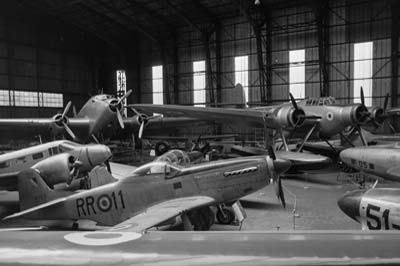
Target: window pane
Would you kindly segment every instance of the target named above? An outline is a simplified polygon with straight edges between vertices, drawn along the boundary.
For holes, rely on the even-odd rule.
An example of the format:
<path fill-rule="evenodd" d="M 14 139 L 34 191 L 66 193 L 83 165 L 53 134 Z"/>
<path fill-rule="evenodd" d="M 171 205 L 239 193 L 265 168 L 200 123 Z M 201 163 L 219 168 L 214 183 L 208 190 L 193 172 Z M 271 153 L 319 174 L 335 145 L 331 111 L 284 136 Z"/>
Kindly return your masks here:
<path fill-rule="evenodd" d="M 162 69 L 162 65 L 158 66 L 153 66 L 152 69 L 152 79 L 153 99 L 153 104 L 163 104 L 163 78 L 162 74 L 163 70 Z"/>
<path fill-rule="evenodd" d="M 243 87 L 244 94 L 244 98 L 243 100 L 246 106 L 249 99 L 248 84 L 248 56 L 237 56 L 239 57 L 235 57 L 235 84 L 236 84 L 240 83 Z"/>
<path fill-rule="evenodd" d="M 205 89 L 206 85 L 205 66 L 205 61 L 196 61 L 194 62 L 193 63 L 193 83 L 194 97 L 193 95 L 194 102 L 194 106 L 200 106 L 205 107 L 206 99 L 206 93 Z"/>
<path fill-rule="evenodd" d="M 63 107 L 63 94 L 55 93 L 39 93 L 39 96 L 40 106 L 45 107 L 53 107 L 57 108 L 59 107 Z"/>
<path fill-rule="evenodd" d="M 8 106 L 10 105 L 9 96 L 9 91 L 7 90 L 0 90 L 0 106 Z"/>
<path fill-rule="evenodd" d="M 126 94 L 126 75 L 125 70 L 118 70 L 116 71 L 117 89 L 117 96 L 120 97 L 124 97 L 122 96 Z M 122 101 L 123 106 L 126 106 L 127 104 L 127 99 L 125 98 L 123 102 Z M 124 108 L 123 113 L 126 118 L 127 115 L 127 110 L 128 109 Z"/>
<path fill-rule="evenodd" d="M 365 102 L 366 106 L 372 106 L 372 70 L 373 64 L 372 66 L 373 54 L 373 42 L 366 42 L 362 43 L 355 43 L 354 46 L 354 89 L 353 87 L 354 95 L 354 103 L 361 103 L 360 92 L 360 88 L 363 87 L 365 98 Z"/>
<path fill-rule="evenodd" d="M 290 82 L 289 91 L 293 95 L 295 99 L 301 99 L 305 98 L 305 50 L 304 49 L 300 50 L 294 50 L 289 52 L 289 84 Z"/>
<path fill-rule="evenodd" d="M 20 91 L 14 91 L 14 102 L 15 106 L 33 107 L 37 107 L 38 105 L 38 92 Z"/>

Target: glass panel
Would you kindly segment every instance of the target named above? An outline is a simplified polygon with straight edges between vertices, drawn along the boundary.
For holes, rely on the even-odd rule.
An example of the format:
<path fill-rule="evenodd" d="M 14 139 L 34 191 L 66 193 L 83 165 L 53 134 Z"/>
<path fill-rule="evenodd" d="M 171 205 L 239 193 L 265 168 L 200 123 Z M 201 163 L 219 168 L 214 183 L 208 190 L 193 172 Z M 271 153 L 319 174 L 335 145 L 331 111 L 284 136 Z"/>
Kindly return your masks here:
<path fill-rule="evenodd" d="M 205 89 L 206 85 L 205 61 L 197 61 L 193 62 L 193 83 L 194 97 L 193 95 L 194 102 L 194 106 L 198 106 L 205 107 L 206 99 L 206 93 Z"/>
<path fill-rule="evenodd" d="M 295 99 L 301 99 L 305 98 L 305 50 L 304 49 L 300 50 L 294 50 L 289 52 L 289 84 L 290 82 L 289 91 L 293 95 Z"/>
<path fill-rule="evenodd" d="M 373 42 L 365 42 L 361 43 L 355 43 L 354 46 L 354 89 L 353 87 L 354 95 L 354 103 L 361 103 L 360 92 L 360 88 L 363 87 L 364 94 L 365 98 L 365 106 L 372 106 L 372 70 L 373 64 L 372 66 L 373 56 Z"/>
<path fill-rule="evenodd" d="M 153 104 L 163 104 L 163 66 L 161 65 L 159 66 L 153 66 L 152 69 L 152 79 L 153 97 Z"/>
<path fill-rule="evenodd" d="M 14 102 L 15 106 L 38 107 L 38 92 L 22 91 L 14 91 Z"/>
<path fill-rule="evenodd" d="M 249 100 L 248 83 L 248 56 L 237 56 L 239 57 L 235 57 L 235 85 L 239 83 L 243 86 L 243 93 L 244 91 L 243 102 L 244 102 L 246 106 Z"/>

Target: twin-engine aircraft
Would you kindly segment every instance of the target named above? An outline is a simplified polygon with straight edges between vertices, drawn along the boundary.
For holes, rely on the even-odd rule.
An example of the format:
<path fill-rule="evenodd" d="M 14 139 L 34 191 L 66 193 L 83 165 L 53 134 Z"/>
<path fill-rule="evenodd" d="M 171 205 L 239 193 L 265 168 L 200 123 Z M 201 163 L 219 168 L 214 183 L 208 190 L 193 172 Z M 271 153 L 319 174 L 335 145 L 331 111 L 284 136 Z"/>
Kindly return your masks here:
<path fill-rule="evenodd" d="M 96 166 L 105 163 L 112 157 L 111 151 L 107 146 L 98 144 L 81 145 L 67 140 L 59 140 L 7 153 L 0 155 L 0 190 L 7 190 L 12 191 L 18 189 L 18 174 L 28 168 L 32 168 L 39 172 L 46 184 L 51 187 L 57 184 L 62 183 L 70 184 L 76 178 L 84 176 Z"/>
<path fill-rule="evenodd" d="M 133 92 L 130 89 L 122 98 L 118 99 L 111 95 L 103 94 L 92 96 L 74 117 L 66 117 L 72 104 L 69 101 L 63 112 L 55 115 L 51 118 L 0 118 L 0 130 L 11 130 L 22 129 L 32 135 L 37 134 L 48 134 L 52 137 L 61 136 L 67 133 L 73 141 L 85 142 L 93 139 L 98 142 L 97 136 L 111 123 L 117 123 L 120 128 L 129 130 L 131 134 L 138 132 L 140 138 L 145 127 L 154 128 L 162 128 L 166 126 L 178 126 L 184 124 L 190 124 L 196 122 L 196 119 L 190 118 L 164 118 L 160 116 L 153 116 L 149 117 L 144 114 L 138 113 L 132 117 L 122 117 L 121 113 L 125 107 L 121 103 Z"/>
<path fill-rule="evenodd" d="M 16 218 L 64 220 L 76 221 L 81 219 L 95 221 L 100 225 L 113 226 L 110 230 L 115 231 L 120 230 L 136 232 L 141 232 L 181 215 L 185 225 L 196 230 L 208 230 L 214 221 L 214 214 L 209 206 L 218 206 L 217 218 L 223 221 L 231 220 L 232 212 L 222 207 L 221 203 L 231 203 L 268 185 L 271 179 L 276 185 L 276 192 L 283 205 L 285 204 L 282 186 L 279 175 L 290 167 L 290 162 L 264 156 L 256 156 L 203 163 L 191 166 L 183 167 L 164 161 L 155 161 L 137 168 L 133 173 L 112 183 L 60 198 L 55 190 L 50 189 L 37 171 L 31 170 L 24 171 L 18 176 L 21 211 L 5 218 L 10 219 Z M 110 174 L 104 170 L 103 174 Z"/>
<path fill-rule="evenodd" d="M 285 150 L 289 151 L 286 141 L 286 137 L 292 138 L 300 133 L 304 140 L 299 150 L 315 131 L 318 137 L 326 139 L 342 132 L 346 127 L 351 126 L 358 128 L 369 121 L 371 114 L 366 105 L 365 107 L 363 94 L 361 88 L 362 103 L 343 106 L 335 104 L 335 100 L 331 97 L 323 98 L 314 98 L 301 101 L 298 104 L 290 93 L 291 102 L 276 106 L 269 106 L 243 109 L 208 107 L 199 107 L 176 105 L 132 104 L 130 107 L 146 112 L 161 113 L 168 116 L 180 116 L 191 117 L 207 121 L 215 121 L 223 123 L 229 123 L 240 124 L 252 127 L 262 127 L 277 130 L 281 136 Z"/>

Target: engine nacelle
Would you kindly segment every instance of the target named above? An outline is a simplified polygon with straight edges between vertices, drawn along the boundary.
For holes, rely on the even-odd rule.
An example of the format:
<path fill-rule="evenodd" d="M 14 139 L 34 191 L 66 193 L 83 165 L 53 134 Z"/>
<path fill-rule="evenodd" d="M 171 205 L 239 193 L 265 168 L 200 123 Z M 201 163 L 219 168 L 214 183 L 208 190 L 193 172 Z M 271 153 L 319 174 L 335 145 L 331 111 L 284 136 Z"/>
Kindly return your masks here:
<path fill-rule="evenodd" d="M 364 125 L 368 120 L 368 115 L 365 115 L 368 113 L 368 109 L 364 106 L 360 104 L 356 104 L 358 105 L 353 105 L 345 107 L 342 109 L 343 114 L 350 114 L 349 120 L 351 121 L 351 125 L 352 124 Z"/>
<path fill-rule="evenodd" d="M 39 162 L 31 167 L 36 170 L 37 170 L 43 179 L 47 184 L 47 185 L 52 186 L 56 184 L 68 182 L 71 180 L 71 176 L 74 165 L 75 160 L 74 156 L 67 153 L 63 153 L 48 158 Z"/>
<path fill-rule="evenodd" d="M 300 109 L 301 108 L 296 109 L 292 106 L 288 105 L 280 108 L 276 114 L 276 117 L 277 121 L 281 127 L 286 128 L 292 128 L 296 126 L 300 127 L 304 124 L 305 120 L 305 114 L 304 110 Z"/>
<path fill-rule="evenodd" d="M 51 118 L 55 121 L 54 122 L 50 124 L 49 131 L 50 129 L 51 134 L 56 136 L 61 135 L 63 134 L 65 130 L 64 127 L 61 122 L 56 122 L 59 121 L 62 114 L 61 115 L 60 113 L 55 115 Z M 66 117 L 64 117 L 63 122 L 65 122 L 67 125 L 69 122 L 67 117 Z"/>
<path fill-rule="evenodd" d="M 384 111 L 383 108 L 379 107 L 368 107 L 368 111 L 369 111 L 371 115 L 370 117 L 372 118 L 373 122 L 377 124 L 377 126 L 379 126 L 383 124 L 385 119 L 384 115 Z"/>

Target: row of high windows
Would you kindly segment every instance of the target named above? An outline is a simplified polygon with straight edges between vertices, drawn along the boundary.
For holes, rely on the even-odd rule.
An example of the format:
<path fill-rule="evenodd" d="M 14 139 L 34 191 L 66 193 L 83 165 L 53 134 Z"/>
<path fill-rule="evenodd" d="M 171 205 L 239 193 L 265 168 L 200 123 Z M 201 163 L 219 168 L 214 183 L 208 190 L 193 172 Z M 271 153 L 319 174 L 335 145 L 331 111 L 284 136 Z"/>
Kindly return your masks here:
<path fill-rule="evenodd" d="M 0 90 L 0 106 L 8 106 L 31 107 L 52 107 L 56 108 L 63 107 L 63 94 L 59 93 L 35 92 L 30 91 L 8 90 Z"/>
<path fill-rule="evenodd" d="M 373 42 L 354 43 L 354 81 L 353 86 L 354 98 L 354 102 L 360 102 L 360 87 L 363 87 L 365 98 L 365 102 L 367 106 L 371 106 L 372 102 L 372 82 Z M 305 99 L 305 48 L 298 50 L 293 50 L 289 51 L 289 92 L 297 99 Z M 193 61 L 193 102 L 194 106 L 206 106 L 206 72 L 205 61 Z M 234 58 L 235 76 L 235 84 L 241 83 L 243 89 L 243 101 L 247 104 L 249 100 L 249 69 L 248 56 L 238 56 Z M 163 104 L 163 65 L 152 66 L 152 78 L 153 104 Z M 121 70 L 117 70 L 117 88 L 126 88 L 126 83 L 125 70 L 121 75 Z"/>

